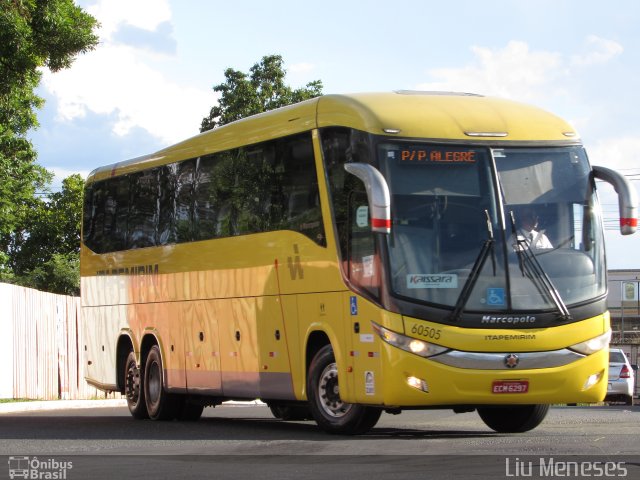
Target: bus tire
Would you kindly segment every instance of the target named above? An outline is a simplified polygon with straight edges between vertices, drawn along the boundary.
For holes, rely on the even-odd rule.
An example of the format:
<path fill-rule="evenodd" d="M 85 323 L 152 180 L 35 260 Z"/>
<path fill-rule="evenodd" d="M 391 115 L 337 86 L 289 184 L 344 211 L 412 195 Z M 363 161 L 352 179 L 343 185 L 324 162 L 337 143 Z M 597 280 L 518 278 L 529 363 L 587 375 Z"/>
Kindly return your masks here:
<path fill-rule="evenodd" d="M 344 403 L 340 398 L 336 362 L 331 344 L 320 349 L 311 362 L 307 378 L 307 393 L 311 414 L 320 428 L 329 433 L 352 435 L 361 434 L 370 430 L 377 422 L 382 412 L 381 409 L 355 404 Z"/>
<path fill-rule="evenodd" d="M 176 419 L 180 421 L 191 421 L 191 422 L 199 420 L 202 414 L 205 406 L 194 403 L 189 402 L 186 398 L 181 398 L 177 412 Z"/>
<path fill-rule="evenodd" d="M 487 426 L 499 433 L 522 433 L 533 429 L 539 425 L 545 418 L 549 409 L 549 405 L 525 405 L 521 406 L 513 405 L 511 406 L 478 408 L 478 414 Z"/>
<path fill-rule="evenodd" d="M 127 405 L 132 416 L 137 419 L 144 419 L 149 418 L 144 395 L 143 381 L 141 369 L 138 367 L 135 354 L 132 350 L 126 359 L 124 371 L 124 391 L 127 401 Z"/>
<path fill-rule="evenodd" d="M 176 417 L 178 413 L 179 403 L 179 398 L 175 395 L 168 393 L 163 382 L 163 367 L 159 347 L 155 344 L 148 353 L 145 365 L 143 387 L 147 410 L 149 417 L 153 420 L 170 420 Z"/>

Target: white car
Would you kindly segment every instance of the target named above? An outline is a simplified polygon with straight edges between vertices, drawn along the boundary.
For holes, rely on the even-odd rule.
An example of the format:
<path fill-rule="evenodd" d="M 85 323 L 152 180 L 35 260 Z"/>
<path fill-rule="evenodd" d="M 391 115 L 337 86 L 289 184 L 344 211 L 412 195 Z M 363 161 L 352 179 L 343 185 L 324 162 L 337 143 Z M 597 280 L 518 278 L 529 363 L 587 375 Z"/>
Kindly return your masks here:
<path fill-rule="evenodd" d="M 609 366 L 608 387 L 605 401 L 623 401 L 628 405 L 633 405 L 634 383 L 634 371 L 623 350 L 611 347 L 609 357 Z"/>

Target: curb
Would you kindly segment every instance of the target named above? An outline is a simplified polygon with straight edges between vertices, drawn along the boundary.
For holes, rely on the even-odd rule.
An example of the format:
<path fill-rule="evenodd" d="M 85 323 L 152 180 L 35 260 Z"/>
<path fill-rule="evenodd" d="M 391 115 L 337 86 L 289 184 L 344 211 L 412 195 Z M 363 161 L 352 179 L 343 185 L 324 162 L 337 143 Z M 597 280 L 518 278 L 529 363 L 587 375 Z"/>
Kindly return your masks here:
<path fill-rule="evenodd" d="M 102 400 L 67 400 L 33 401 L 6 403 L 0 404 L 0 414 L 5 413 L 25 412 L 34 411 L 47 411 L 65 409 L 99 408 L 110 407 L 118 407 L 122 406 L 126 407 L 126 399 L 104 399 Z"/>
<path fill-rule="evenodd" d="M 69 409 L 108 408 L 112 408 L 127 407 L 126 399 L 103 399 L 101 400 L 58 400 L 17 402 L 0 404 L 0 414 L 10 413 L 29 412 L 49 411 Z M 231 401 L 223 402 L 220 406 L 232 406 L 236 407 L 251 406 L 264 406 L 265 404 L 259 400 L 251 401 Z"/>

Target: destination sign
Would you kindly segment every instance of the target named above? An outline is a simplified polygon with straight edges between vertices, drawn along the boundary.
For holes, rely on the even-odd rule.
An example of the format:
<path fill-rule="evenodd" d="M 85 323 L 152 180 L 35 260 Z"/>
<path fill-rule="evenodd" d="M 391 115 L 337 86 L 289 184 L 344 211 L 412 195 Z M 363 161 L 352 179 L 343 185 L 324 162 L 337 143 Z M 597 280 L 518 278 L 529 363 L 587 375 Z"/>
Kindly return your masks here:
<path fill-rule="evenodd" d="M 476 163 L 479 152 L 475 150 L 437 147 L 424 147 L 414 147 L 404 148 L 397 152 L 395 156 L 400 164 L 472 164 Z"/>

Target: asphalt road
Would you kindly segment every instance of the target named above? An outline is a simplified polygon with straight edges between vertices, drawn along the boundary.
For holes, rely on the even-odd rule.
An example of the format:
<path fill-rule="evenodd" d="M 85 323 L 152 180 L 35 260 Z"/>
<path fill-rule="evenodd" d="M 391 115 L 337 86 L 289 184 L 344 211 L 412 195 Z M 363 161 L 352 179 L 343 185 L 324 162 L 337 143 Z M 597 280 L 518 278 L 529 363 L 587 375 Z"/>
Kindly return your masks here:
<path fill-rule="evenodd" d="M 640 407 L 555 407 L 538 428 L 525 434 L 497 434 L 488 429 L 475 413 L 455 414 L 449 411 L 408 411 L 396 416 L 384 414 L 376 427 L 366 435 L 354 437 L 328 435 L 320 431 L 313 422 L 286 422 L 274 419 L 265 406 L 220 406 L 206 409 L 200 421 L 194 423 L 137 421 L 130 417 L 126 407 L 0 414 L 0 455 L 14 458 L 39 458 L 40 470 L 57 467 L 66 461 L 74 463 L 64 478 L 258 478 L 262 479 L 309 478 L 339 479 L 374 478 L 491 478 L 525 477 L 530 470 L 545 478 L 575 467 L 577 476 L 558 475 L 564 479 L 590 476 L 640 478 Z M 0 464 L 0 478 L 10 472 Z"/>

